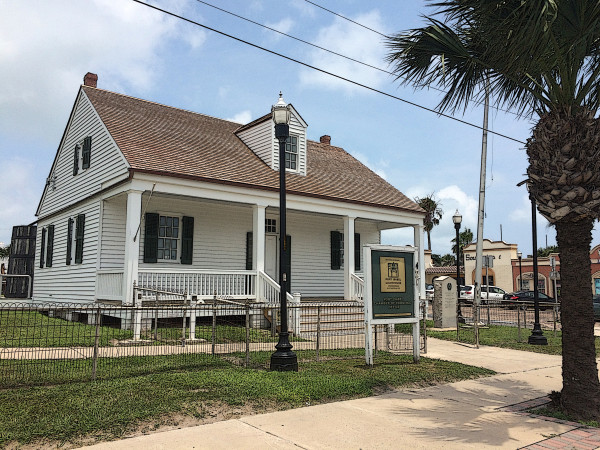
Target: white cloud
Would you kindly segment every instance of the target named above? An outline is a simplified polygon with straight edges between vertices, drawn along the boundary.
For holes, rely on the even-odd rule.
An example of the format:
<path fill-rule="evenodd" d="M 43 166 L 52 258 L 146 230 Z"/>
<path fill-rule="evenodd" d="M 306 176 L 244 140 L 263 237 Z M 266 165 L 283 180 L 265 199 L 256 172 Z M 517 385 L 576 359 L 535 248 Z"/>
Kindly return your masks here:
<path fill-rule="evenodd" d="M 358 152 L 351 152 L 352 156 L 358 160 L 382 178 L 387 180 L 387 175 L 384 169 L 389 167 L 389 163 L 382 159 L 376 163 L 372 163 L 364 153 Z"/>
<path fill-rule="evenodd" d="M 382 37 L 366 29 L 358 27 L 350 22 L 336 17 L 333 24 L 320 30 L 313 43 L 341 54 L 376 67 L 382 67 L 385 54 L 385 47 L 382 43 Z M 321 50 L 315 49 L 309 53 L 309 63 L 319 68 L 358 82 L 374 87 L 378 86 L 387 79 L 386 75 L 371 68 Z M 312 86 L 317 85 L 332 89 L 343 89 L 347 92 L 353 92 L 362 88 L 328 75 L 309 69 L 303 69 L 300 73 L 301 84 Z M 378 10 L 352 17 L 352 19 L 376 30 L 383 32 L 383 23 Z"/>
<path fill-rule="evenodd" d="M 309 4 L 303 0 L 293 0 L 288 4 L 294 8 L 303 16 L 310 17 L 314 17 L 318 8 L 313 5 Z"/>
<path fill-rule="evenodd" d="M 268 21 L 265 25 L 282 33 L 288 34 L 294 26 L 295 22 L 290 18 L 285 18 L 275 23 L 269 23 Z M 277 34 L 273 35 L 272 31 L 266 30 L 264 31 L 269 32 L 269 35 L 279 39 L 283 35 Z"/>
<path fill-rule="evenodd" d="M 250 122 L 252 119 L 251 111 L 247 110 L 245 110 L 235 114 L 232 118 L 228 118 L 224 119 L 226 120 L 242 124 L 246 124 Z"/>
<path fill-rule="evenodd" d="M 62 132 L 66 117 L 75 97 L 73 86 L 81 84 L 85 73 L 89 71 L 99 74 L 99 87 L 127 92 L 122 86 L 134 86 L 142 91 L 153 86 L 161 72 L 160 52 L 169 39 L 181 39 L 194 49 L 204 42 L 204 32 L 196 30 L 149 8 L 130 2 L 116 2 L 112 0 L 90 0 L 83 2 L 64 0 L 45 2 L 27 1 L 8 2 L 0 18 L 0 78 L 0 132 L 34 134 L 56 142 Z M 170 6 L 176 11 L 180 11 L 180 1 Z M 32 125 L 31 120 L 36 116 L 43 119 Z"/>
<path fill-rule="evenodd" d="M 37 181 L 41 179 L 42 183 L 44 178 L 40 177 L 36 172 L 32 161 L 18 157 L 2 160 L 2 181 L 0 184 L 0 219 L 0 240 L 9 243 L 11 239 L 12 227 L 16 225 L 27 225 L 35 220 L 34 214 L 41 192 L 41 187 L 37 186 Z M 36 185 L 32 185 L 32 180 L 35 180 Z"/>

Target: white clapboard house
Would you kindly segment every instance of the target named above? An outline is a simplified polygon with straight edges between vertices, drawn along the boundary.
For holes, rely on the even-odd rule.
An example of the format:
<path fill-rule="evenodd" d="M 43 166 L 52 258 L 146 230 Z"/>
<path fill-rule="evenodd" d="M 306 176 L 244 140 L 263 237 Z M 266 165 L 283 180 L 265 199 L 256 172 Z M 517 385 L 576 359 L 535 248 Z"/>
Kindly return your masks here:
<path fill-rule="evenodd" d="M 278 239 L 279 171 L 278 146 L 270 113 L 244 125 L 127 96 L 96 88 L 97 76 L 88 72 L 79 91 L 54 160 L 37 210 L 38 222 L 33 297 L 35 301 L 133 304 L 133 285 L 196 295 L 200 299 L 218 296 L 271 302 L 278 301 Z M 361 245 L 380 242 L 380 230 L 403 227 L 414 227 L 414 244 L 421 248 L 424 213 L 415 203 L 323 135 L 318 143 L 306 138 L 307 123 L 292 106 L 291 136 L 287 146 L 287 236 L 291 249 L 290 272 L 292 293 L 300 293 L 302 298 L 361 299 L 363 287 Z"/>

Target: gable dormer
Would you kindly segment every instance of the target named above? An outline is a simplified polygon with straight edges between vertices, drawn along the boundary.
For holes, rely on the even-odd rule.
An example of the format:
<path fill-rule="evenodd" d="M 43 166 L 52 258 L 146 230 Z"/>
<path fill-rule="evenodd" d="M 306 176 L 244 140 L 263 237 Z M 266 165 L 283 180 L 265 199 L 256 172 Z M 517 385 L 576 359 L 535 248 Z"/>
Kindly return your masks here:
<path fill-rule="evenodd" d="M 270 113 L 243 126 L 236 131 L 237 136 L 260 158 L 273 170 L 279 171 L 279 143 L 275 136 L 275 126 Z M 290 133 L 286 146 L 286 152 L 288 164 L 287 171 L 290 173 L 295 173 L 306 176 L 307 170 L 307 151 L 306 134 L 307 124 L 291 104 L 289 106 L 291 115 L 289 127 Z"/>

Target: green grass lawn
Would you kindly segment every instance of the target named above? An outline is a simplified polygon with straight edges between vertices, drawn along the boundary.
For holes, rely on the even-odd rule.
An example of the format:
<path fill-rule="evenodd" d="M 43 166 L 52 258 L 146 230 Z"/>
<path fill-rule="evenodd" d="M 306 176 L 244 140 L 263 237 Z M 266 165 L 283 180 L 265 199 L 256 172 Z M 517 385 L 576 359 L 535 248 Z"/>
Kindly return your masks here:
<path fill-rule="evenodd" d="M 102 439 L 117 438 L 143 424 L 150 429 L 157 428 L 174 415 L 196 418 L 200 424 L 216 406 L 230 408 L 243 405 L 255 412 L 298 407 L 310 404 L 369 396 L 389 388 L 440 383 L 491 375 L 492 371 L 451 362 L 422 358 L 419 364 L 414 363 L 411 356 L 400 356 L 379 352 L 374 368 L 367 367 L 362 356 L 364 351 L 355 349 L 356 359 L 334 359 L 318 362 L 302 362 L 299 373 L 283 373 L 241 368 L 230 361 L 212 358 L 180 371 L 161 371 L 148 375 L 29 388 L 0 389 L 0 446 L 50 441 L 58 444 L 83 438 Z M 125 375 L 135 375 L 135 363 L 121 361 Z M 270 351 L 255 356 L 260 359 L 268 359 Z M 159 357 L 156 361 L 157 370 L 164 364 Z M 335 351 L 329 351 L 328 356 L 335 357 Z"/>
<path fill-rule="evenodd" d="M 493 346 L 540 353 L 562 355 L 562 333 L 558 330 L 555 337 L 554 331 L 548 330 L 544 330 L 544 336 L 546 336 L 548 342 L 548 346 L 534 345 L 528 344 L 528 338 L 531 333 L 531 329 L 526 329 L 522 328 L 520 338 L 518 328 L 514 327 L 490 325 L 490 327 L 479 328 L 479 341 L 480 345 Z M 439 331 L 433 330 L 433 321 L 427 321 L 427 336 L 435 338 L 453 341 L 457 341 L 457 335 L 456 330 L 448 331 Z M 460 341 L 472 344 L 475 344 L 475 338 L 474 329 L 470 327 L 461 327 L 459 333 Z M 600 357 L 600 338 L 596 338 L 596 352 Z"/>
<path fill-rule="evenodd" d="M 59 318 L 53 318 L 36 311 L 20 311 L 0 310 L 0 347 L 92 347 L 95 341 L 96 326 L 69 321 Z M 217 324 L 215 331 L 215 344 L 222 344 L 246 341 L 246 330 L 244 326 L 234 325 Z M 116 341 L 128 340 L 133 338 L 132 331 L 102 325 L 99 329 L 99 346 L 106 346 L 114 345 Z M 183 334 L 181 327 L 164 327 L 159 320 L 159 326 L 157 330 L 158 344 L 169 343 L 181 340 Z M 253 343 L 268 342 L 277 342 L 277 336 L 271 336 L 271 330 L 250 328 L 249 342 Z M 212 325 L 197 324 L 196 329 L 196 338 L 211 342 L 213 331 Z M 147 329 L 142 332 L 141 339 L 153 340 L 154 329 Z M 290 341 L 302 341 L 302 339 L 292 336 Z M 189 331 L 185 338 L 189 338 Z"/>

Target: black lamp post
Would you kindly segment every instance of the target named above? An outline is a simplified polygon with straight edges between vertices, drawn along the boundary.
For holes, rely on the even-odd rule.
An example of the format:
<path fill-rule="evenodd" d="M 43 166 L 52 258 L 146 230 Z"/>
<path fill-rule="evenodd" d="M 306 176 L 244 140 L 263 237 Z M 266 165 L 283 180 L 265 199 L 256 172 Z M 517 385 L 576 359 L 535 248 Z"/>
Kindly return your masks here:
<path fill-rule="evenodd" d="M 278 342 L 275 346 L 277 350 L 271 355 L 270 369 L 278 371 L 298 371 L 297 355 L 292 351 L 292 346 L 289 341 L 287 304 L 288 276 L 286 269 L 286 265 L 288 249 L 286 247 L 286 186 L 285 182 L 286 170 L 285 152 L 286 142 L 289 136 L 290 108 L 284 101 L 280 92 L 279 100 L 272 108 L 272 118 L 275 124 L 275 136 L 279 143 L 280 200 L 279 215 L 279 272 L 280 294 L 280 306 L 281 326 Z"/>
<path fill-rule="evenodd" d="M 532 207 L 532 235 L 533 257 L 534 287 L 534 327 L 531 334 L 528 339 L 528 343 L 534 345 L 548 345 L 547 339 L 543 334 L 540 323 L 539 314 L 539 304 L 538 281 L 538 268 L 537 245 L 537 232 L 536 209 L 536 201 L 531 191 L 529 194 Z"/>
<path fill-rule="evenodd" d="M 522 291 L 522 252 L 518 250 L 517 254 L 519 265 L 519 283 L 517 291 Z"/>
<path fill-rule="evenodd" d="M 457 209 L 455 213 L 452 218 L 456 232 L 456 269 L 457 291 L 457 321 L 460 323 L 465 323 L 465 320 L 462 314 L 460 302 L 460 253 L 459 236 L 459 232 L 462 220 L 462 216 Z"/>

